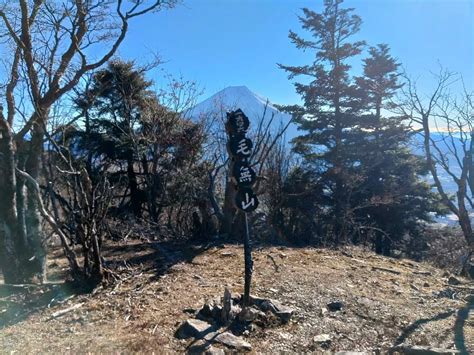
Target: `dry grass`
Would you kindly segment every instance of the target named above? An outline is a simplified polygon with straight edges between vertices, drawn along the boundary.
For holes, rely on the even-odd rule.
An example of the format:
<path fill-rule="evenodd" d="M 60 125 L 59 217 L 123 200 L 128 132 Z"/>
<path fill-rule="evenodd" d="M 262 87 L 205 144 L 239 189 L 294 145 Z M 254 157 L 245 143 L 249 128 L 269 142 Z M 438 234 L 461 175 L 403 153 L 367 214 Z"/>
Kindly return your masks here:
<path fill-rule="evenodd" d="M 457 299 L 436 296 L 439 292 L 449 288 L 442 270 L 410 261 L 385 258 L 359 249 L 351 249 L 344 252 L 309 248 L 293 249 L 272 247 L 255 250 L 254 294 L 277 299 L 296 309 L 296 315 L 289 324 L 276 328 L 258 329 L 246 337 L 256 353 L 295 352 L 314 352 L 346 350 L 385 351 L 397 343 L 416 344 L 459 349 L 474 353 L 474 324 L 472 302 L 470 309 L 463 298 L 469 293 L 458 288 Z M 106 251 L 110 266 L 118 270 L 121 280 L 113 287 L 97 290 L 92 294 L 70 296 L 64 287 L 51 285 L 20 292 L 0 292 L 0 352 L 40 353 L 135 352 L 173 353 L 185 351 L 192 341 L 176 340 L 174 333 L 180 323 L 190 316 L 182 311 L 188 308 L 197 309 L 207 301 L 221 296 L 226 285 L 236 294 L 243 291 L 243 253 L 240 247 L 232 245 L 202 249 L 191 246 L 178 246 L 134 241 L 126 245 L 115 245 Z M 312 340 L 318 334 L 329 334 L 332 339 L 328 349 L 323 349 Z M 343 301 L 344 307 L 340 312 L 322 312 L 326 304 L 335 300 Z M 55 279 L 59 277 L 64 260 L 55 258 L 49 262 Z M 79 303 L 85 303 L 80 307 L 56 319 L 50 319 L 53 313 Z M 2 313 L 11 313 L 8 322 Z M 16 308 L 16 313 L 7 310 Z"/>

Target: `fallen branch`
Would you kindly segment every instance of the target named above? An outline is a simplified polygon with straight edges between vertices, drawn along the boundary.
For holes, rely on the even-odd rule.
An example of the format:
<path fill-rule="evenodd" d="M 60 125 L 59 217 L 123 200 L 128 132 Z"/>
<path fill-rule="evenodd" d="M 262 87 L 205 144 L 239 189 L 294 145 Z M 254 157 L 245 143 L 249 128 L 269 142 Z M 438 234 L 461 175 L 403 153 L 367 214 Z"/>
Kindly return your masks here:
<path fill-rule="evenodd" d="M 276 262 L 272 255 L 268 254 L 267 255 L 267 256 L 272 262 L 274 266 L 276 272 L 279 272 L 280 271 L 279 267 Z"/>
<path fill-rule="evenodd" d="M 474 292 L 474 287 L 464 286 L 458 285 L 454 285 L 446 284 L 445 286 L 447 287 L 454 288 L 462 290 L 466 290 L 469 291 Z"/>
<path fill-rule="evenodd" d="M 50 320 L 60 317 L 81 307 L 85 304 L 83 303 L 78 303 L 80 304 L 76 304 L 70 307 L 56 312 L 51 315 Z"/>
<path fill-rule="evenodd" d="M 432 275 L 432 273 L 428 271 L 413 271 L 413 274 L 417 275 L 428 276 Z"/>
<path fill-rule="evenodd" d="M 399 275 L 401 274 L 401 272 L 391 269 L 381 267 L 377 267 L 373 266 L 372 269 L 372 270 L 383 271 Z"/>

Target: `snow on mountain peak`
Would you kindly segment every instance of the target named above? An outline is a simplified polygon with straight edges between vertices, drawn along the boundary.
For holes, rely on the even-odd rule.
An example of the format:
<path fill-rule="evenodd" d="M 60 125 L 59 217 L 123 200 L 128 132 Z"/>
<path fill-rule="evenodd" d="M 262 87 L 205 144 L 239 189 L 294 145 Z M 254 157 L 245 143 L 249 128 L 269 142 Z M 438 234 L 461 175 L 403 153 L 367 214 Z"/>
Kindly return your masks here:
<path fill-rule="evenodd" d="M 230 86 L 213 95 L 202 102 L 196 105 L 188 112 L 188 116 L 196 119 L 205 116 L 221 117 L 224 118 L 227 111 L 234 110 L 239 108 L 252 120 L 260 119 L 265 112 L 265 117 L 269 117 L 274 114 L 277 121 L 283 120 L 283 124 L 292 117 L 290 115 L 281 112 L 271 104 L 269 100 L 253 92 L 247 86 Z"/>

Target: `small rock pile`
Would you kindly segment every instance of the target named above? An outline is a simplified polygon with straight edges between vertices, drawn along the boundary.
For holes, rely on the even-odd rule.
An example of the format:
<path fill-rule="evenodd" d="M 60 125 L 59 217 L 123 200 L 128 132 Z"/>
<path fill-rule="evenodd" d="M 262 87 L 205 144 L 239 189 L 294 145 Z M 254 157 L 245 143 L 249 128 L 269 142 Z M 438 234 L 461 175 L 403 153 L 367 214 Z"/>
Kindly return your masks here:
<path fill-rule="evenodd" d="M 200 310 L 184 310 L 195 315 L 195 319 L 189 319 L 180 325 L 175 334 L 177 338 L 184 339 L 194 338 L 195 340 L 189 350 L 190 353 L 223 354 L 222 349 L 216 349 L 211 345 L 217 343 L 238 351 L 251 351 L 251 345 L 241 337 L 248 335 L 259 327 L 261 328 L 274 327 L 289 322 L 295 311 L 291 308 L 283 305 L 277 301 L 253 296 L 250 297 L 250 305 L 246 307 L 243 306 L 243 296 L 232 297 L 230 292 L 226 287 L 222 303 L 213 301 L 215 302 L 205 304 Z"/>

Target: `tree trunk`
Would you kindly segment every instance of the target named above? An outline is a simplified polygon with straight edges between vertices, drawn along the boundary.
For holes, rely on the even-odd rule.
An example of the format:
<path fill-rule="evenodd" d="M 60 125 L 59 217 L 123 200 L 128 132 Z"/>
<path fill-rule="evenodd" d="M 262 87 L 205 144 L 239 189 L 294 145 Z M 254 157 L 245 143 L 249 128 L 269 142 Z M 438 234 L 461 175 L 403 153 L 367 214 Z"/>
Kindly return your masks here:
<path fill-rule="evenodd" d="M 236 213 L 236 209 L 234 201 L 236 193 L 236 189 L 233 183 L 228 178 L 227 180 L 225 190 L 224 204 L 222 212 L 223 212 L 223 217 L 222 222 L 220 228 L 220 234 L 230 236 L 233 234 L 233 226 Z"/>
<path fill-rule="evenodd" d="M 467 163 L 469 167 L 468 170 L 468 181 L 469 189 L 471 193 L 471 197 L 474 197 L 474 166 L 473 162 L 474 154 L 474 132 L 471 132 L 471 136 L 469 150 L 469 155 L 468 153 L 469 158 L 466 163 Z"/>
<path fill-rule="evenodd" d="M 28 262 L 25 266 L 28 279 L 38 278 L 41 282 L 44 278 L 46 263 L 46 250 L 43 241 L 43 234 L 41 222 L 41 216 L 39 210 L 39 202 L 33 190 L 29 186 L 26 204 L 26 213 L 25 215 Z M 41 159 L 43 152 L 43 147 L 44 129 L 42 124 L 38 123 L 34 127 L 28 156 L 25 165 L 26 172 L 33 178 L 38 181 L 40 175 Z"/>
<path fill-rule="evenodd" d="M 461 178 L 461 186 L 460 186 L 457 194 L 459 211 L 458 218 L 460 227 L 466 240 L 468 247 L 468 258 L 470 259 L 474 252 L 474 235 L 470 218 L 469 213 L 465 205 L 464 199 L 466 194 L 466 183 L 465 179 Z M 467 260 L 463 267 L 469 266 L 471 261 Z M 462 270 L 463 274 L 467 274 L 466 270 Z"/>
<path fill-rule="evenodd" d="M 453 201 L 450 200 L 447 194 L 444 190 L 436 170 L 436 165 L 432 156 L 430 144 L 430 128 L 428 123 L 429 113 L 423 115 L 422 120 L 424 136 L 424 147 L 426 159 L 429 169 L 433 177 L 435 184 L 444 204 L 458 217 L 458 221 L 469 249 L 469 259 L 474 253 L 474 236 L 470 217 L 465 204 L 465 200 L 467 195 L 467 186 L 472 163 L 472 145 L 463 160 L 462 172 L 458 182 L 457 199 L 457 207 L 455 206 Z M 465 266 L 470 263 L 469 262 L 465 264 Z"/>
<path fill-rule="evenodd" d="M 17 227 L 18 238 L 23 240 L 24 245 L 27 245 L 26 234 L 27 236 L 26 215 L 25 211 L 26 205 L 25 192 L 26 194 L 25 179 L 21 175 L 17 173 L 16 176 L 16 186 L 17 220 Z M 19 169 L 25 170 L 25 155 L 21 148 L 19 147 L 16 152 L 17 162 L 16 164 Z"/>
<path fill-rule="evenodd" d="M 210 203 L 216 217 L 218 221 L 219 222 L 215 224 L 216 229 L 215 233 L 216 232 L 221 229 L 224 223 L 224 214 L 223 214 L 218 202 L 216 198 L 215 189 L 215 182 L 216 176 L 211 173 L 213 172 L 209 172 L 208 175 L 208 190 L 207 188 L 208 199 Z"/>
<path fill-rule="evenodd" d="M 130 202 L 132 211 L 136 217 L 141 217 L 141 199 L 140 192 L 138 186 L 136 175 L 133 164 L 134 162 L 132 158 L 127 159 L 127 174 L 131 197 Z"/>
<path fill-rule="evenodd" d="M 335 189 L 334 194 L 334 214 L 335 218 L 334 225 L 334 246 L 337 246 L 341 243 L 345 243 L 347 240 L 347 223 L 346 219 L 347 205 L 346 201 L 347 195 L 345 184 L 345 169 L 341 159 L 341 154 L 340 150 L 342 146 L 342 130 L 340 124 L 336 123 L 336 128 L 335 139 L 336 143 L 335 150 L 336 155 L 335 159 L 334 170 Z M 338 109 L 336 115 L 340 114 Z"/>
<path fill-rule="evenodd" d="M 340 96 L 339 87 L 341 78 L 338 75 L 335 79 L 335 91 L 333 103 L 334 105 L 335 125 L 334 130 L 335 140 L 334 153 L 335 151 L 334 174 L 335 181 L 334 202 L 335 213 L 334 234 L 334 245 L 337 246 L 342 242 L 343 244 L 347 240 L 346 215 L 345 216 L 347 207 L 345 203 L 346 193 L 344 184 L 345 176 L 344 165 L 342 161 L 342 154 L 341 150 L 343 143 L 342 137 L 343 131 L 341 112 Z M 339 59 L 335 59 L 334 64 L 334 70 L 336 73 L 340 65 L 339 63 Z M 336 6 L 336 13 L 337 11 L 337 4 Z"/>
<path fill-rule="evenodd" d="M 12 133 L 7 123 L 2 119 L 0 126 L 0 168 L 2 172 L 0 176 L 0 195 L 2 199 L 0 206 L 0 264 L 6 283 L 21 283 L 30 282 L 36 278 L 40 283 L 43 279 L 46 261 L 46 252 L 42 242 L 43 236 L 38 202 L 34 192 L 29 190 L 25 200 L 25 184 L 22 177 L 17 179 L 16 168 L 23 168 L 35 179 L 39 178 L 40 161 L 43 150 L 43 139 L 44 133 L 41 123 L 34 126 L 30 142 L 21 142 L 18 152 L 15 148 Z"/>
<path fill-rule="evenodd" d="M 90 140 L 91 136 L 90 119 L 90 114 L 88 109 L 84 109 L 85 125 L 85 139 L 86 147 L 88 147 L 88 149 L 86 161 L 86 169 L 88 173 L 88 175 L 92 177 L 92 166 L 93 150 L 91 149 Z"/>
<path fill-rule="evenodd" d="M 15 150 L 11 133 L 9 127 L 4 120 L 0 117 L 0 194 L 1 198 L 0 209 L 0 267 L 3 274 L 5 283 L 23 283 L 25 280 L 22 274 L 20 252 L 25 249 L 24 240 L 16 238 L 18 225 L 16 203 L 16 185 L 15 162 L 14 154 Z"/>

